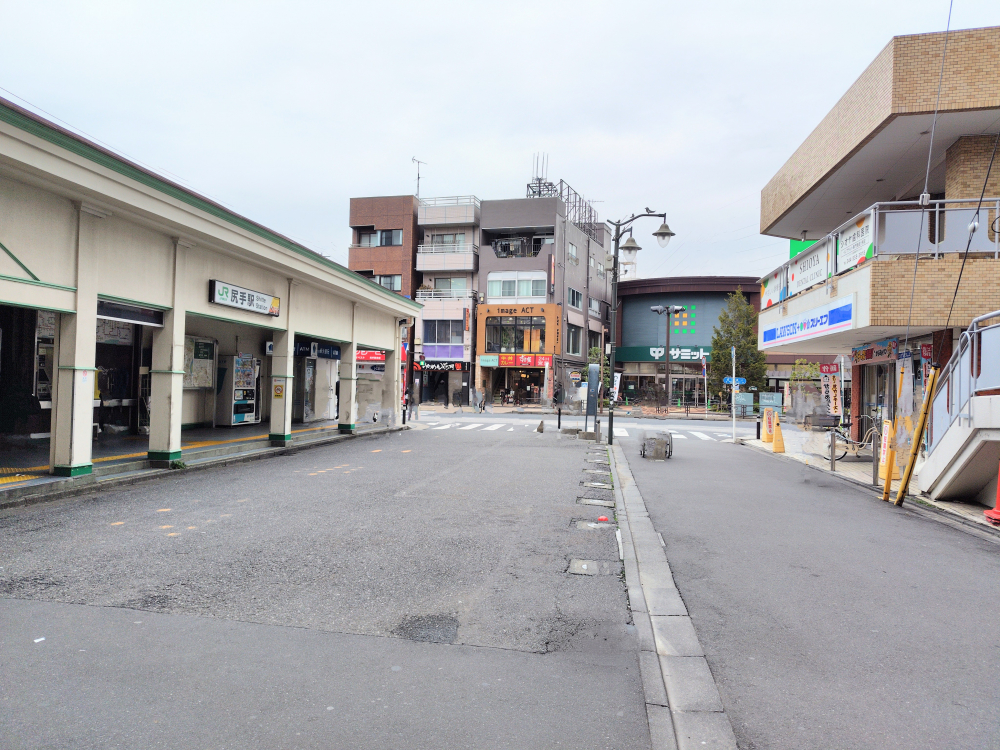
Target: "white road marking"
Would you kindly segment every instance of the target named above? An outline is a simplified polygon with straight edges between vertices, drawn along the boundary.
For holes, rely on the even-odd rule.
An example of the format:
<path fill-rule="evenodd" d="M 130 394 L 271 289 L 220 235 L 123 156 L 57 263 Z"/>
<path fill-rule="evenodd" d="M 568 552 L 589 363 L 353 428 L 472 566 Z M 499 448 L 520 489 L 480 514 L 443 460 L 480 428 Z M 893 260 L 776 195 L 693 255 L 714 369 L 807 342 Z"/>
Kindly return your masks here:
<path fill-rule="evenodd" d="M 451 428 L 451 427 L 455 425 L 448 423 L 450 424 L 445 424 L 439 427 L 435 427 L 431 429 L 439 430 L 442 430 Z"/>
<path fill-rule="evenodd" d="M 491 431 L 496 430 L 505 425 L 503 424 L 505 423 L 497 423 L 484 428 L 483 432 L 484 431 Z"/>
<path fill-rule="evenodd" d="M 510 427 L 507 431 L 514 431 L 514 427 Z"/>
<path fill-rule="evenodd" d="M 703 433 L 695 431 L 690 431 L 692 435 L 696 436 L 700 439 L 710 441 L 715 441 L 715 439 Z"/>
<path fill-rule="evenodd" d="M 614 427 L 614 437 L 625 437 L 629 436 L 628 430 L 618 427 Z"/>
<path fill-rule="evenodd" d="M 461 430 L 470 430 L 483 426 L 483 423 L 474 423 L 458 428 Z"/>
<path fill-rule="evenodd" d="M 673 431 L 670 431 L 672 435 L 676 438 L 683 439 L 687 439 L 687 436 L 681 433 Z"/>

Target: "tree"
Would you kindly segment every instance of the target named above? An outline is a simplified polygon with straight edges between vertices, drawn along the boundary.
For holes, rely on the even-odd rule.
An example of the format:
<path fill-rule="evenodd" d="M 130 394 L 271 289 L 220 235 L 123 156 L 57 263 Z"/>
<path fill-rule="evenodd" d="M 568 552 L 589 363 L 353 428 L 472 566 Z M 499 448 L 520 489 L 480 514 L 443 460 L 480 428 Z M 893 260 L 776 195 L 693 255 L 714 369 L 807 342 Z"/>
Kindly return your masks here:
<path fill-rule="evenodd" d="M 795 360 L 791 373 L 790 381 L 793 388 L 801 383 L 817 381 L 820 379 L 819 364 L 811 362 L 804 358 L 800 358 Z"/>
<path fill-rule="evenodd" d="M 600 347 L 590 347 L 588 354 L 588 364 L 598 364 L 601 366 L 602 378 L 602 382 L 606 390 L 610 390 L 611 386 L 610 359 L 602 354 Z"/>
<path fill-rule="evenodd" d="M 763 391 L 767 386 L 766 354 L 758 350 L 756 327 L 758 315 L 739 288 L 727 297 L 727 305 L 720 313 L 717 326 L 714 327 L 712 341 L 712 361 L 709 366 L 708 377 L 708 392 L 717 398 L 727 398 L 731 388 L 723 383 L 723 378 L 732 375 L 731 347 L 736 347 L 736 376 L 746 378 L 747 382 L 740 390 L 748 390 L 752 385 Z"/>

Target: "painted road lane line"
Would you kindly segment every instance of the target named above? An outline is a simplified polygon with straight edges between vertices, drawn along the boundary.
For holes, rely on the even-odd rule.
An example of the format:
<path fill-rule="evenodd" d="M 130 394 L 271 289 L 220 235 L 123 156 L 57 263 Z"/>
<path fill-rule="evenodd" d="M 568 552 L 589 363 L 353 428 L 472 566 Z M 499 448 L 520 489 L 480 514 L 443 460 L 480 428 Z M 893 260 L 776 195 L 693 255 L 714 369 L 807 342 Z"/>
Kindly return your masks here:
<path fill-rule="evenodd" d="M 483 426 L 483 423 L 474 423 L 458 428 L 461 430 L 471 430 Z"/>
<path fill-rule="evenodd" d="M 674 431 L 670 430 L 671 435 L 676 438 L 683 439 L 687 439 L 687 436 L 679 432 Z"/>
<path fill-rule="evenodd" d="M 514 426 L 510 427 L 507 431 L 514 431 L 514 427 L 512 427 Z"/>
<path fill-rule="evenodd" d="M 498 423 L 485 427 L 483 431 L 491 431 L 499 429 L 499 428 L 504 426 L 504 423 Z"/>
<path fill-rule="evenodd" d="M 437 430 L 441 430 L 448 429 L 454 426 L 453 424 L 449 423 L 450 424 L 445 424 L 439 427 L 435 427 L 431 429 Z"/>
<path fill-rule="evenodd" d="M 695 431 L 690 431 L 692 435 L 696 436 L 700 439 L 710 441 L 715 441 L 715 439 L 703 433 Z"/>

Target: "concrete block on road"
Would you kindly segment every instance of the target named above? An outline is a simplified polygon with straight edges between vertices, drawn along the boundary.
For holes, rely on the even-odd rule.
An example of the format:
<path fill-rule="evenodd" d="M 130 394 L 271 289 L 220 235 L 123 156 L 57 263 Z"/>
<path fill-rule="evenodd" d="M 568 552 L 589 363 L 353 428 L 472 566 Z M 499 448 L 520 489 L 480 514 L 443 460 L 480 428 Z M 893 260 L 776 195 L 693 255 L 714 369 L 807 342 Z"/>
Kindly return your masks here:
<path fill-rule="evenodd" d="M 647 703 L 646 709 L 652 750 L 676 750 L 677 746 L 671 713 L 669 708 Z"/>
<path fill-rule="evenodd" d="M 613 488 L 612 484 L 597 482 L 590 481 L 586 481 L 581 484 L 587 487 L 592 487 L 592 488 L 612 490 Z"/>
<path fill-rule="evenodd" d="M 649 618 L 645 613 L 639 613 L 634 616 L 633 621 L 637 631 L 638 640 L 640 651 L 648 652 L 655 655 L 656 650 L 656 646 L 654 637 Z"/>
<path fill-rule="evenodd" d="M 654 615 L 650 617 L 658 654 L 665 656 L 705 656 L 689 616 L 664 616 Z"/>
<path fill-rule="evenodd" d="M 607 529 L 614 529 L 616 525 L 614 523 L 606 522 L 595 522 L 582 520 L 576 521 L 576 528 L 579 530 L 591 530 L 591 531 Z"/>
<path fill-rule="evenodd" d="M 676 588 L 642 586 L 648 612 L 652 615 L 675 616 L 680 616 L 689 614 Z"/>
<path fill-rule="evenodd" d="M 706 659 L 702 657 L 660 656 L 660 662 L 667 690 L 668 700 L 674 711 L 723 711 L 720 695 Z"/>
<path fill-rule="evenodd" d="M 579 497 L 578 501 L 580 504 L 597 506 L 611 508 L 615 508 L 615 503 L 612 501 L 586 497 Z"/>
<path fill-rule="evenodd" d="M 676 739 L 679 750 L 736 750 L 737 744 L 731 724 L 726 714 L 719 712 L 675 712 L 672 717 L 676 728 Z"/>
<path fill-rule="evenodd" d="M 646 703 L 662 706 L 668 706 L 666 691 L 658 658 L 655 653 L 648 651 L 639 651 L 639 663 Z"/>

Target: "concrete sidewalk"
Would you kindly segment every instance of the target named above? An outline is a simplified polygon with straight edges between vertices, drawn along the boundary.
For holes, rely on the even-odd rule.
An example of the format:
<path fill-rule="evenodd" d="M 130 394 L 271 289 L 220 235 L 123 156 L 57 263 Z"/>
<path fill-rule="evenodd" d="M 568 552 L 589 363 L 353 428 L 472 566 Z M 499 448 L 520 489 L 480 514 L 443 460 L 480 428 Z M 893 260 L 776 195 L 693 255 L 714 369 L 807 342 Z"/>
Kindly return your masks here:
<path fill-rule="evenodd" d="M 835 472 L 830 470 L 828 432 L 806 431 L 795 426 L 781 423 L 785 453 L 775 454 L 849 481 L 880 496 L 884 489 L 884 480 L 879 480 L 877 485 L 873 484 L 870 451 L 864 451 L 860 458 L 848 457 L 837 460 Z M 998 529 L 990 524 L 983 514 L 985 507 L 976 503 L 956 501 L 935 501 L 917 490 L 917 478 L 920 464 L 919 461 L 909 486 L 905 502 L 918 504 L 950 516 L 964 524 L 971 524 L 980 529 L 987 529 L 992 533 L 1000 533 Z M 744 439 L 743 444 L 764 452 L 773 453 L 773 444 L 756 439 Z M 890 502 L 895 502 L 901 480 L 890 480 Z"/>

